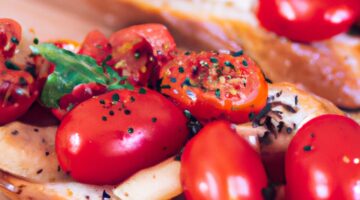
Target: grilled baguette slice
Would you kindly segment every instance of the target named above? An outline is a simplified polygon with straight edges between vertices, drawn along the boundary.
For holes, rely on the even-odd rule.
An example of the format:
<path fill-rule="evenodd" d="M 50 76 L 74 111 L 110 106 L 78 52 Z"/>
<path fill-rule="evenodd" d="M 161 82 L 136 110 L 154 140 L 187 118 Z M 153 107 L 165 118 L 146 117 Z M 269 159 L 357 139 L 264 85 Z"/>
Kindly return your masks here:
<path fill-rule="evenodd" d="M 187 0 L 108 0 L 101 1 L 101 6 L 93 0 L 93 4 L 113 15 L 110 25 L 119 24 L 129 24 L 149 22 L 159 22 L 168 25 L 177 40 L 187 48 L 204 49 L 227 49 L 238 50 L 242 48 L 259 63 L 266 75 L 275 82 L 290 82 L 299 85 L 303 88 L 329 100 L 341 107 L 352 109 L 360 109 L 360 37 L 350 36 L 345 33 L 324 41 L 309 44 L 297 43 L 278 36 L 260 27 L 256 17 L 255 12 L 258 0 Z"/>

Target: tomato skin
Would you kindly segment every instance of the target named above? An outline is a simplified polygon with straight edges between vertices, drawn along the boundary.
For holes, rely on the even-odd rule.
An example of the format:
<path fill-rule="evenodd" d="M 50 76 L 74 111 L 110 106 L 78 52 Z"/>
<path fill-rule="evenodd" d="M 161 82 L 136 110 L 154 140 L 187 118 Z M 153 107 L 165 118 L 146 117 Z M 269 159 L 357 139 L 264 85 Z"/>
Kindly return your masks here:
<path fill-rule="evenodd" d="M 87 36 L 85 38 L 78 53 L 83 55 L 87 55 L 95 59 L 97 63 L 101 66 L 105 60 L 111 53 L 112 49 L 110 44 L 108 40 L 105 35 L 101 32 L 97 30 L 92 30 L 94 31 L 89 32 Z M 108 61 L 107 64 L 112 64 L 111 61 Z"/>
<path fill-rule="evenodd" d="M 267 186 L 267 177 L 259 156 L 251 146 L 232 129 L 230 123 L 223 121 L 217 121 L 208 124 L 194 137 L 186 145 L 181 158 L 181 179 L 186 199 L 190 200 L 194 199 L 199 200 L 203 199 L 209 200 L 252 199 L 250 200 L 263 199 L 261 190 Z"/>
<path fill-rule="evenodd" d="M 197 119 L 204 123 L 217 119 L 225 119 L 235 123 L 240 123 L 249 121 L 249 113 L 260 111 L 266 103 L 268 90 L 266 82 L 259 67 L 248 57 L 244 55 L 235 56 L 227 53 L 208 52 L 192 53 L 186 52 L 180 54 L 165 66 L 161 72 L 161 92 L 171 98 L 184 109 L 188 109 Z M 226 67 L 224 63 L 228 63 Z"/>
<path fill-rule="evenodd" d="M 286 178 L 287 182 L 286 189 L 286 193 L 287 199 L 360 199 L 360 165 L 359 161 L 360 157 L 360 148 L 359 144 L 360 138 L 360 126 L 354 121 L 347 117 L 335 115 L 323 115 L 312 120 L 305 124 L 298 132 L 290 143 L 286 156 Z"/>
<path fill-rule="evenodd" d="M 316 0 L 318 1 L 310 0 L 304 0 L 300 1 L 296 0 L 260 0 L 257 15 L 258 18 L 263 27 L 280 35 L 287 37 L 292 40 L 302 42 L 309 42 L 323 40 L 343 32 L 347 31 L 360 15 L 360 2 L 357 0 Z"/>
<path fill-rule="evenodd" d="M 39 92 L 38 92 L 34 78 L 28 73 L 24 71 L 19 71 L 4 69 L 0 69 L 0 125 L 8 123 L 15 120 L 24 114 L 30 107 L 36 99 Z"/>
<path fill-rule="evenodd" d="M 58 129 L 56 137 L 56 150 L 61 167 L 66 171 L 71 172 L 71 176 L 76 180 L 81 182 L 93 184 L 114 184 L 119 183 L 140 169 L 151 166 L 177 153 L 184 144 L 188 136 L 188 131 L 186 126 L 187 120 L 182 111 L 160 94 L 154 91 L 136 88 L 134 91 L 124 90 L 116 90 L 90 99 L 78 105 L 64 117 Z M 119 98 L 119 102 L 115 101 Z"/>
<path fill-rule="evenodd" d="M 19 43 L 21 39 L 21 34 L 22 30 L 20 25 L 15 21 L 11 19 L 5 18 L 0 18 L 0 61 L 2 62 L 6 59 L 11 58 L 14 54 L 17 44 L 17 43 L 11 40 L 16 39 Z"/>

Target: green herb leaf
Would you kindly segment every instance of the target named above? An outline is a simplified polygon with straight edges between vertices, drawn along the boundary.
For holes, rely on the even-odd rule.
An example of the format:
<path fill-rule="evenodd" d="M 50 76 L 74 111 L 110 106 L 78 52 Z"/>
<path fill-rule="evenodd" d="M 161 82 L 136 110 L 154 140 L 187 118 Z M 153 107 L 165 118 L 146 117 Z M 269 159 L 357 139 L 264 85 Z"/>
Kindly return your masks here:
<path fill-rule="evenodd" d="M 94 59 L 88 56 L 76 54 L 70 51 L 59 48 L 52 44 L 48 43 L 42 43 L 42 44 L 30 46 L 33 53 L 43 56 L 46 59 L 56 65 L 55 71 L 49 75 L 42 91 L 41 100 L 45 106 L 56 108 L 61 97 L 62 97 L 66 94 L 71 93 L 74 87 L 80 84 L 89 83 L 96 83 L 108 86 L 108 90 L 119 89 L 130 89 L 134 87 L 127 84 L 121 84 L 126 81 L 126 77 L 121 77 L 109 66 L 105 66 L 106 70 L 106 73 L 104 73 L 103 67 L 99 66 Z"/>

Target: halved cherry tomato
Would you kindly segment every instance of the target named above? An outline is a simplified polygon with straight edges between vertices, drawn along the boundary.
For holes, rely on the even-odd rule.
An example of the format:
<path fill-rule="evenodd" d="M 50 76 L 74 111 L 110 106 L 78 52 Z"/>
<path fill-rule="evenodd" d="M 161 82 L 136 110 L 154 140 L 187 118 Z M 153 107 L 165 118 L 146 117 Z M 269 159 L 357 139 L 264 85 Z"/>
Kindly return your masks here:
<path fill-rule="evenodd" d="M 4 18 L 0 18 L 0 62 L 2 62 L 6 59 L 11 58 L 14 54 L 16 47 L 19 43 L 21 39 L 21 32 L 22 30 L 20 25 L 15 21 L 11 19 Z"/>
<path fill-rule="evenodd" d="M 104 62 L 110 65 L 112 64 L 110 62 L 109 64 L 110 58 L 107 62 L 106 60 L 109 55 L 111 55 L 112 48 L 108 40 L 105 35 L 101 32 L 97 30 L 96 30 L 89 32 L 82 44 L 80 49 L 78 53 L 80 54 L 87 55 L 95 59 L 97 63 L 101 66 Z"/>
<path fill-rule="evenodd" d="M 360 1 L 356 0 L 277 0 L 260 0 L 257 15 L 260 22 L 265 28 L 278 34 L 287 37 L 292 40 L 303 42 L 309 42 L 326 39 L 343 32 L 347 31 L 360 15 Z"/>
<path fill-rule="evenodd" d="M 261 110 L 266 103 L 267 95 L 267 84 L 258 66 L 247 56 L 243 55 L 241 51 L 230 54 L 230 53 L 207 52 L 193 53 L 186 52 L 179 55 L 165 66 L 161 73 L 162 79 L 161 88 L 161 92 L 171 98 L 183 108 L 188 110 L 199 120 L 204 122 L 216 119 L 226 119 L 236 123 L 244 122 L 248 121 L 249 113 Z"/>
<path fill-rule="evenodd" d="M 188 136 L 188 132 L 186 124 L 187 120 L 183 112 L 170 101 L 157 92 L 142 88 L 137 88 L 133 91 L 125 90 L 116 90 L 90 99 L 78 105 L 70 112 L 66 115 L 58 129 L 56 137 L 56 150 L 61 167 L 66 171 L 70 172 L 71 176 L 77 181 L 94 184 L 114 184 L 119 183 L 140 169 L 153 165 L 177 153 L 184 144 Z"/>
<path fill-rule="evenodd" d="M 24 71 L 18 71 L 0 68 L 0 125 L 10 122 L 15 120 L 24 114 L 29 108 L 38 96 L 38 91 L 35 85 L 34 78 L 28 73 Z"/>
<path fill-rule="evenodd" d="M 181 178 L 185 196 L 187 200 L 198 200 L 202 199 L 211 200 L 219 200 L 248 199 L 250 200 L 263 199 L 262 192 L 267 185 L 267 177 L 259 155 L 255 151 L 249 144 L 232 129 L 230 123 L 223 121 L 217 121 L 208 124 L 194 137 L 186 145 L 181 158 Z"/>
<path fill-rule="evenodd" d="M 129 81 L 134 84 L 142 86 L 148 86 L 146 85 L 154 86 L 157 80 L 152 80 L 159 75 L 158 74 L 161 66 L 167 63 L 172 57 L 176 49 L 176 45 L 171 35 L 165 26 L 158 24 L 146 24 L 142 25 L 138 25 L 123 29 L 111 35 L 110 42 L 113 49 L 112 55 L 115 62 L 115 69 L 121 74 L 129 77 Z"/>
<path fill-rule="evenodd" d="M 360 127 L 356 122 L 349 118 L 343 116 L 333 115 L 323 115 L 312 120 L 305 124 L 298 132 L 290 143 L 286 156 L 286 193 L 287 199 L 299 200 L 308 199 L 331 199 L 335 200 L 342 199 L 360 199 Z"/>

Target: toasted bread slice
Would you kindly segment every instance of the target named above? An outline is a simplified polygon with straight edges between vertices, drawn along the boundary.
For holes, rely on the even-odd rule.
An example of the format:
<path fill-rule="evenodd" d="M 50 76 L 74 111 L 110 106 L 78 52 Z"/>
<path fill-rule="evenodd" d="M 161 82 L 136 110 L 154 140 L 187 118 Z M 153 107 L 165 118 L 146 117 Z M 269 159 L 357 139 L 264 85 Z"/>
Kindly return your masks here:
<path fill-rule="evenodd" d="M 227 49 L 238 50 L 242 48 L 257 61 L 267 76 L 275 82 L 289 82 L 301 85 L 304 89 L 312 92 L 333 102 L 340 107 L 355 109 L 360 109 L 360 37 L 343 34 L 324 41 L 308 44 L 297 43 L 278 36 L 262 28 L 255 15 L 258 0 L 243 0 L 239 1 L 233 0 L 220 1 L 210 0 L 191 0 L 187 1 L 179 0 L 107 0 L 100 3 L 93 2 L 106 11 L 113 14 L 112 23 L 126 24 L 149 22 L 160 22 L 168 25 L 177 39 L 179 44 L 188 48 L 203 49 Z"/>

